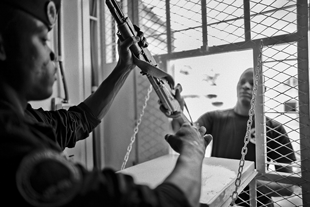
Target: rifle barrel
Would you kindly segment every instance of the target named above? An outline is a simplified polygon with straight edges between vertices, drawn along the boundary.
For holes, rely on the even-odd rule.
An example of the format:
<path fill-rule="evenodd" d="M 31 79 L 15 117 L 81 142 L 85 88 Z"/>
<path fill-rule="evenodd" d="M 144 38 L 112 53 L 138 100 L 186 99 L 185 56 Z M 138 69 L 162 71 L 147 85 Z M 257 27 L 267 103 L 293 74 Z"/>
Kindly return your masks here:
<path fill-rule="evenodd" d="M 119 6 L 115 1 L 107 0 L 106 0 L 106 4 L 108 7 L 110 11 L 116 10 L 114 11 L 116 12 L 111 12 L 111 13 L 113 16 L 118 25 L 123 23 L 124 22 L 124 18 L 125 18 L 123 13 L 119 7 Z"/>

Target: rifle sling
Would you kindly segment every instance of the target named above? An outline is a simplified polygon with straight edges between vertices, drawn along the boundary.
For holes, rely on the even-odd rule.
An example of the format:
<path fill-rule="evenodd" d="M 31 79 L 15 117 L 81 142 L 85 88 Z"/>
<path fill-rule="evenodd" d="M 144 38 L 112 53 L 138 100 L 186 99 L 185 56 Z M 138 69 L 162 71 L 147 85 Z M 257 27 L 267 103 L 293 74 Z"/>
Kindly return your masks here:
<path fill-rule="evenodd" d="M 173 77 L 164 71 L 152 65 L 145 61 L 141 60 L 138 58 L 133 54 L 134 63 L 141 69 L 143 73 L 148 74 L 154 77 L 161 79 L 165 79 L 168 83 L 172 89 L 174 89 L 174 85 L 175 83 Z"/>

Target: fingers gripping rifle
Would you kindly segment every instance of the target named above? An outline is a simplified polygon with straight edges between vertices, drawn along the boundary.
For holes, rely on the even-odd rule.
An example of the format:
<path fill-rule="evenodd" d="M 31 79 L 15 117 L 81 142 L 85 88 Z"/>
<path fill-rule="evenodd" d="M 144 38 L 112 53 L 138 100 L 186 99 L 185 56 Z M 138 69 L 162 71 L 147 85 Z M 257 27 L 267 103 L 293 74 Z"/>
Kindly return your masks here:
<path fill-rule="evenodd" d="M 169 116 L 175 114 L 180 113 L 183 120 L 185 122 L 191 123 L 183 113 L 179 103 L 175 98 L 174 78 L 167 73 L 158 68 L 155 60 L 148 49 L 142 46 L 138 43 L 133 44 L 130 48 L 131 52 L 139 59 L 144 62 L 138 65 L 142 71 L 142 74 L 146 75 L 158 96 L 160 100 L 163 105 L 167 110 L 167 115 Z M 133 36 L 137 36 L 137 32 L 135 29 L 133 24 L 129 18 L 125 17 L 123 13 L 115 0 L 106 0 L 106 3 L 111 13 L 117 24 L 118 28 L 118 34 L 120 41 Z"/>

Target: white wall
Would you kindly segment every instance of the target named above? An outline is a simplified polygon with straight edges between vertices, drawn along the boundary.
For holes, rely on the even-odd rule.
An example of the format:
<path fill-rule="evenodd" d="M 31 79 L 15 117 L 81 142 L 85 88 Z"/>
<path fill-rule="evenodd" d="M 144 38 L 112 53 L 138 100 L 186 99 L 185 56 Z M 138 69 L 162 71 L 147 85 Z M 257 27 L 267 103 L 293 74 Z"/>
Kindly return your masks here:
<path fill-rule="evenodd" d="M 87 14 L 89 14 L 88 1 L 86 0 L 67 0 L 62 2 L 63 35 L 64 65 L 64 72 L 66 77 L 69 96 L 69 101 L 68 106 L 78 104 L 86 98 L 91 93 L 90 76 L 90 48 L 89 38 L 87 38 L 87 33 L 89 36 L 89 20 Z M 92 149 L 92 135 L 84 141 L 79 141 L 74 149 L 67 149 L 66 152 L 69 155 L 74 155 L 73 160 L 82 164 L 89 168 L 93 168 Z M 85 19 L 82 19 L 83 15 Z"/>

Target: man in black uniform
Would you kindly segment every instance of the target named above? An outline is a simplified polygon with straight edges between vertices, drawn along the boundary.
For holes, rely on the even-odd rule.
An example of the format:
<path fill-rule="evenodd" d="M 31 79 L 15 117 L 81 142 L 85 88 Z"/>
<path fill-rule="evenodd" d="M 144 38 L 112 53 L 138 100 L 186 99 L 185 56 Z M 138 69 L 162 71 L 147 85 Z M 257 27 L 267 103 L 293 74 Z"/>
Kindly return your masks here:
<path fill-rule="evenodd" d="M 60 0 L 0 0 L 0 130 L 1 144 L 0 157 L 2 166 L 1 175 L 2 181 L 1 202 L 13 206 L 84 206 L 179 206 L 199 206 L 201 183 L 201 170 L 206 146 L 211 140 L 211 136 L 202 137 L 205 132 L 204 126 L 198 129 L 187 124 L 183 125 L 175 135 L 166 136 L 167 143 L 180 154 L 174 169 L 162 183 L 154 189 L 141 185 L 135 184 L 130 176 L 117 173 L 110 169 L 88 171 L 82 166 L 68 161 L 61 155 L 64 147 L 74 147 L 77 141 L 86 138 L 89 134 L 100 122 L 131 70 L 136 66 L 133 61 L 129 47 L 141 38 L 129 38 L 119 44 L 119 61 L 112 73 L 100 86 L 97 91 L 80 104 L 72 107 L 68 110 L 50 111 L 45 111 L 41 109 L 34 109 L 27 102 L 46 99 L 51 96 L 56 75 L 55 56 L 47 44 L 49 32 L 55 23 L 60 6 Z"/>

